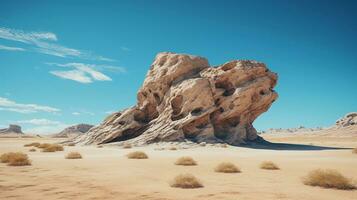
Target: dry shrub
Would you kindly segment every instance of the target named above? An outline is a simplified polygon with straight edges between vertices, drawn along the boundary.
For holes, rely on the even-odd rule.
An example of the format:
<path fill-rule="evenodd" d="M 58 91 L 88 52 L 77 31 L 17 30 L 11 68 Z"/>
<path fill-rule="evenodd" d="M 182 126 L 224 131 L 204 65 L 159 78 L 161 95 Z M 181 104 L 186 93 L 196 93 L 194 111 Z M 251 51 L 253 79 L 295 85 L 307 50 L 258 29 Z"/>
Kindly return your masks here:
<path fill-rule="evenodd" d="M 68 146 L 75 146 L 75 143 L 70 143 L 68 144 L 66 145 Z"/>
<path fill-rule="evenodd" d="M 30 152 L 36 152 L 36 149 L 34 148 L 29 149 Z"/>
<path fill-rule="evenodd" d="M 190 157 L 182 157 L 178 159 L 175 163 L 175 165 L 191 166 L 196 165 L 197 165 L 196 161 Z"/>
<path fill-rule="evenodd" d="M 318 186 L 326 188 L 333 188 L 337 189 L 346 190 L 356 189 L 356 185 L 353 185 L 352 181 L 344 176 L 342 174 L 335 170 L 326 170 L 319 169 L 311 171 L 303 180 L 303 184 L 313 186 Z"/>
<path fill-rule="evenodd" d="M 40 143 L 36 142 L 32 142 L 34 143 L 25 144 L 24 147 L 39 147 L 40 145 Z"/>
<path fill-rule="evenodd" d="M 225 148 L 229 147 L 228 146 L 227 144 L 221 144 L 220 147 Z"/>
<path fill-rule="evenodd" d="M 171 187 L 186 188 L 198 188 L 203 187 L 202 183 L 194 176 L 190 174 L 181 174 L 177 176 L 173 180 L 170 185 Z"/>
<path fill-rule="evenodd" d="M 42 143 L 37 147 L 43 149 L 48 147 L 52 145 L 48 143 Z"/>
<path fill-rule="evenodd" d="M 148 157 L 144 152 L 140 151 L 134 151 L 136 152 L 132 152 L 128 154 L 127 153 L 127 157 L 130 159 L 147 159 Z"/>
<path fill-rule="evenodd" d="M 239 173 L 241 172 L 239 168 L 233 164 L 228 162 L 222 162 L 224 163 L 220 163 L 217 167 L 216 165 L 215 172 L 228 173 Z"/>
<path fill-rule="evenodd" d="M 356 148 L 352 150 L 352 153 L 357 154 L 357 148 Z"/>
<path fill-rule="evenodd" d="M 265 161 L 261 163 L 260 166 L 261 169 L 272 170 L 279 170 L 280 168 L 274 163 L 270 161 Z"/>
<path fill-rule="evenodd" d="M 80 153 L 76 152 L 71 152 L 67 154 L 65 158 L 68 159 L 82 159 L 82 157 Z"/>
<path fill-rule="evenodd" d="M 127 144 L 127 143 L 123 145 L 124 150 L 125 149 L 129 149 L 132 148 L 131 144 Z"/>
<path fill-rule="evenodd" d="M 177 150 L 177 148 L 175 147 L 170 147 L 169 150 Z"/>
<path fill-rule="evenodd" d="M 51 152 L 62 151 L 64 150 L 63 146 L 62 146 L 58 144 L 50 144 L 50 145 L 44 148 L 43 148 L 42 152 Z"/>
<path fill-rule="evenodd" d="M 12 166 L 20 166 L 31 165 L 31 161 L 29 160 L 27 155 L 23 153 L 19 152 L 10 152 L 8 153 L 2 154 L 0 157 L 0 161 L 3 163 L 7 163 L 7 165 Z"/>
<path fill-rule="evenodd" d="M 103 148 L 103 146 L 102 145 L 98 145 L 97 148 Z"/>

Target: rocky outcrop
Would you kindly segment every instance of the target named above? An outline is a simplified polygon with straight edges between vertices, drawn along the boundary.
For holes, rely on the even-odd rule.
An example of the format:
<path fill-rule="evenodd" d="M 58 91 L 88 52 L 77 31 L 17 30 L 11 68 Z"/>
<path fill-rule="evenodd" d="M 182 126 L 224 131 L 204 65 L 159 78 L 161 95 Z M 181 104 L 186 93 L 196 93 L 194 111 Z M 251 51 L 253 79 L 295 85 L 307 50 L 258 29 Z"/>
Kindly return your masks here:
<path fill-rule="evenodd" d="M 263 63 L 247 60 L 235 60 L 216 67 L 211 67 L 206 59 L 198 56 L 170 53 L 159 53 L 150 68 L 142 86 L 137 93 L 137 104 L 132 107 L 108 116 L 99 126 L 93 128 L 85 135 L 77 137 L 74 141 L 83 144 L 95 144 L 123 142 L 140 145 L 162 141 L 180 141 L 189 140 L 197 142 L 226 142 L 232 144 L 241 144 L 258 139 L 257 133 L 252 123 L 260 114 L 268 110 L 272 103 L 277 99 L 278 95 L 273 89 L 277 81 L 277 74 L 270 71 Z"/>
<path fill-rule="evenodd" d="M 321 127 L 311 128 L 307 128 L 303 126 L 299 126 L 301 127 L 293 128 L 285 128 L 287 129 L 279 128 L 271 128 L 265 131 L 262 131 L 261 134 L 270 134 L 287 133 L 303 133 L 316 131 L 320 131 L 324 129 L 326 129 Z"/>
<path fill-rule="evenodd" d="M 4 129 L 0 129 L 0 134 L 23 134 L 22 129 L 21 131 L 21 126 L 12 124 L 11 125 L 10 123 L 9 128 Z"/>
<path fill-rule="evenodd" d="M 72 126 L 66 128 L 62 131 L 61 132 L 54 135 L 53 136 L 53 137 L 60 138 L 73 138 L 86 133 L 93 127 L 93 125 L 85 124 L 80 124 Z"/>
<path fill-rule="evenodd" d="M 335 125 L 337 126 L 335 127 L 341 127 L 356 126 L 357 124 L 357 112 L 347 113 L 344 117 L 340 118 L 342 119 L 337 120 Z"/>

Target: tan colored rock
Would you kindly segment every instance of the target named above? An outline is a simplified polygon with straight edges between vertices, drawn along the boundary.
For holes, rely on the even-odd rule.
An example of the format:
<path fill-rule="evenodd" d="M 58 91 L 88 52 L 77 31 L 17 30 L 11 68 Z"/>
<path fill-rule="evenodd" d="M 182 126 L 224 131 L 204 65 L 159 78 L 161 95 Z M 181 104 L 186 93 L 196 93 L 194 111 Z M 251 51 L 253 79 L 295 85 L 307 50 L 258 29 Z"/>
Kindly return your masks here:
<path fill-rule="evenodd" d="M 163 141 L 178 141 L 191 140 L 197 142 L 225 142 L 236 145 L 257 139 L 257 133 L 252 124 L 257 117 L 268 109 L 278 96 L 273 89 L 277 81 L 277 75 L 269 71 L 264 64 L 255 61 L 237 60 L 229 62 L 217 67 L 211 67 L 205 58 L 190 55 L 170 53 L 159 53 L 153 63 L 137 96 L 138 101 L 136 105 L 121 112 L 115 113 L 109 116 L 98 126 L 93 128 L 85 135 L 76 138 L 74 142 L 85 144 L 97 144 L 126 141 L 128 143 L 139 145 Z"/>
<path fill-rule="evenodd" d="M 339 127 L 344 127 L 356 125 L 357 127 L 357 112 L 353 112 L 346 114 L 344 117 L 336 121 L 336 126 Z"/>

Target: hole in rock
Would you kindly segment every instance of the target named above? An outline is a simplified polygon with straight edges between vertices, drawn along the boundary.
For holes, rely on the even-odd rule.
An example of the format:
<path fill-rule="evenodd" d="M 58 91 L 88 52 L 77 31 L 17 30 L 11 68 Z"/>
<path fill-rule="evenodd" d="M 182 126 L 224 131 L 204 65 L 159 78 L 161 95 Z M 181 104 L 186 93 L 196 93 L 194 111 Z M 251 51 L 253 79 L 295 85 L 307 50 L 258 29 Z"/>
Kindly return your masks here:
<path fill-rule="evenodd" d="M 173 111 L 173 115 L 177 115 L 181 112 L 183 101 L 183 96 L 181 95 L 179 95 L 175 97 L 171 100 L 171 106 Z"/>

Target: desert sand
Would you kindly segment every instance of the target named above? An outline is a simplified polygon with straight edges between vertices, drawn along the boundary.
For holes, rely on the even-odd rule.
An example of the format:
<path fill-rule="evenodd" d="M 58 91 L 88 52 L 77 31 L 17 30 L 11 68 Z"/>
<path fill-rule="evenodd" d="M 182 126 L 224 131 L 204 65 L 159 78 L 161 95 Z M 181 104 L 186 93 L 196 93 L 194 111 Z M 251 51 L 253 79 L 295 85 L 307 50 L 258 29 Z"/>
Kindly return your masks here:
<path fill-rule="evenodd" d="M 271 142 L 301 144 L 297 145 L 285 144 L 281 146 L 277 145 L 271 145 L 263 148 L 239 147 L 230 146 L 226 148 L 208 145 L 194 148 L 173 150 L 157 150 L 162 145 L 158 144 L 141 147 L 134 147 L 130 149 L 108 146 L 101 148 L 94 146 L 66 146 L 64 151 L 51 153 L 35 152 L 28 152 L 29 147 L 23 147 L 24 144 L 32 142 L 60 142 L 61 139 L 47 138 L 0 138 L 0 154 L 11 151 L 21 151 L 27 153 L 32 161 L 32 166 L 11 167 L 0 162 L 0 199 L 147 199 L 247 199 L 251 200 L 260 199 L 332 200 L 339 199 L 349 200 L 356 199 L 357 190 L 346 190 L 326 189 L 304 185 L 301 179 L 310 171 L 318 168 L 327 169 L 335 169 L 355 181 L 357 180 L 357 155 L 351 153 L 351 148 L 357 147 L 356 129 L 342 129 L 342 133 L 352 133 L 341 135 L 338 130 L 327 132 L 309 134 L 290 134 L 263 135 L 264 138 Z M 200 179 L 204 187 L 195 189 L 183 189 L 170 187 L 170 181 L 177 175 L 183 173 L 190 173 Z M 214 173 L 215 166 L 224 161 L 229 161 L 239 166 L 242 172 L 233 174 Z M 190 156 L 197 161 L 198 166 L 179 166 L 173 164 L 180 156 Z M 136 160 L 127 159 L 125 154 L 138 150 L 144 151 L 150 159 Z M 265 160 L 271 160 L 279 166 L 282 170 L 261 170 L 258 165 Z M 68 160 L 64 158 L 69 151 L 79 151 L 84 159 L 74 160 Z"/>

